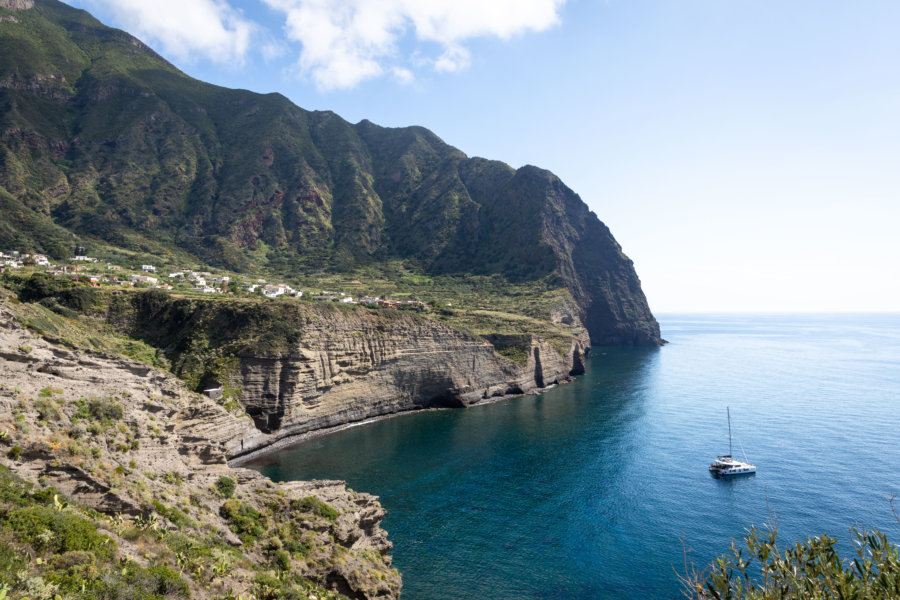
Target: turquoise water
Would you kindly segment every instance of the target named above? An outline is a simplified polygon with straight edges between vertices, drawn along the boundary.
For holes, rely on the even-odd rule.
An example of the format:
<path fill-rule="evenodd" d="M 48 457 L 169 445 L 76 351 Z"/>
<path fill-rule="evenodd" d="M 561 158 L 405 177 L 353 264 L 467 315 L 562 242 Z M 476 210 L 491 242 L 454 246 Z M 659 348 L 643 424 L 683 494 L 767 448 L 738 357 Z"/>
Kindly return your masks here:
<path fill-rule="evenodd" d="M 900 527 L 890 511 L 889 496 L 900 491 L 900 315 L 858 316 L 665 316 L 660 321 L 669 345 L 660 349 L 594 348 L 585 377 L 545 393 L 463 410 L 436 411 L 394 418 L 319 438 L 281 452 L 256 468 L 274 479 L 344 478 L 352 488 L 377 494 L 389 512 L 383 523 L 395 545 L 394 564 L 404 575 L 404 599 L 415 600 L 680 597 L 676 571 L 683 571 L 684 546 L 698 567 L 727 550 L 731 538 L 775 515 L 784 543 L 827 532 L 842 539 L 842 549 L 849 553 L 848 528 L 854 524 L 878 527 L 900 542 Z M 709 475 L 707 465 L 728 448 L 726 406 L 730 406 L 735 435 L 758 470 L 756 475 L 718 481 Z"/>

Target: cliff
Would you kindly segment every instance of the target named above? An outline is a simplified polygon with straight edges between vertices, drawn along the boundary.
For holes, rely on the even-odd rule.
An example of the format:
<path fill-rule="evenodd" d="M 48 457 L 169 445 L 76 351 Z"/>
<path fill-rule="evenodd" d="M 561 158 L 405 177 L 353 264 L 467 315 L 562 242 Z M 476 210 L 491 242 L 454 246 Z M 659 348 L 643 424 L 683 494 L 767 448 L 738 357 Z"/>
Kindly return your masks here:
<path fill-rule="evenodd" d="M 362 269 L 388 279 L 410 273 L 432 277 L 494 276 L 520 286 L 552 285 L 568 293 L 594 344 L 661 344 L 659 328 L 650 311 L 633 266 L 606 227 L 578 196 L 550 173 L 532 166 L 514 169 L 502 162 L 470 157 L 422 127 L 384 128 L 365 120 L 352 125 L 334 113 L 304 110 L 280 95 L 221 88 L 188 78 L 131 35 L 104 26 L 89 15 L 53 0 L 38 0 L 31 10 L 0 13 L 0 246 L 40 250 L 57 257 L 69 257 L 74 247 L 118 247 L 126 256 L 183 257 L 244 273 L 265 271 L 291 277 L 299 273 L 351 273 Z M 18 6 L 26 0 L 4 0 Z"/>
<path fill-rule="evenodd" d="M 556 341 L 556 346 L 532 334 L 497 335 L 485 337 L 470 335 L 422 316 L 389 309 L 371 310 L 294 302 L 212 301 L 181 299 L 153 292 L 121 295 L 111 303 L 105 318 L 115 326 L 162 349 L 172 362 L 172 369 L 198 389 L 222 388 L 225 400 L 238 400 L 256 427 L 227 443 L 228 456 L 237 457 L 303 434 L 388 415 L 432 407 L 462 407 L 505 395 L 527 393 L 565 380 L 584 371 L 584 359 L 590 348 L 586 331 L 577 328 Z M 511 349 L 518 360 L 510 360 L 501 353 Z"/>
<path fill-rule="evenodd" d="M 0 310 L 0 462 L 36 488 L 32 494 L 3 475 L 3 484 L 25 494 L 12 505 L 8 489 L 0 497 L 0 526 L 4 527 L 5 562 L 28 548 L 43 560 L 27 560 L 15 568 L 28 577 L 9 580 L 0 572 L 0 584 L 11 584 L 14 592 L 28 582 L 29 590 L 48 577 L 64 594 L 69 584 L 122 597 L 136 597 L 141 584 L 153 586 L 144 597 L 216 598 L 249 595 L 315 593 L 321 598 L 397 598 L 401 587 L 399 574 L 390 568 L 390 543 L 379 524 L 385 513 L 374 496 L 348 490 L 342 482 L 297 482 L 277 485 L 250 470 L 229 468 L 226 462 L 231 442 L 255 430 L 251 419 L 230 413 L 211 399 L 189 392 L 175 376 L 133 361 L 75 350 L 46 341 L 19 326 L 4 301 Z M 12 517 L 25 512 L 60 541 L 52 544 L 33 537 Z M 91 565 L 84 580 L 65 570 L 73 565 Z M 69 538 L 68 528 L 80 523 L 79 537 Z M 59 501 L 65 495 L 79 504 L 70 506 Z M 39 505 L 21 509 L 26 501 Z"/>
<path fill-rule="evenodd" d="M 5 8 L 11 10 L 26 10 L 30 9 L 34 7 L 34 0 L 0 0 L 0 8 Z"/>

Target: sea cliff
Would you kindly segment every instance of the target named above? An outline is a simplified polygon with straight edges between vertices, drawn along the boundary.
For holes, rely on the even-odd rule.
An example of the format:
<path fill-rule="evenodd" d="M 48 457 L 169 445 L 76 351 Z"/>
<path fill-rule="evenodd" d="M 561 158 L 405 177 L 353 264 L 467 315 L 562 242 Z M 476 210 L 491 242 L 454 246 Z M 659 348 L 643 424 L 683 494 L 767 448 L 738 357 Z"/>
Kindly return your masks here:
<path fill-rule="evenodd" d="M 251 417 L 255 428 L 224 442 L 229 458 L 237 458 L 305 434 L 413 410 L 444 407 L 463 407 L 508 395 L 528 393 L 565 381 L 582 372 L 589 349 L 588 335 L 584 328 L 568 326 L 569 333 L 554 340 L 555 344 L 532 333 L 478 336 L 462 332 L 438 321 L 402 311 L 354 309 L 329 305 L 244 301 L 207 301 L 149 293 L 122 295 L 109 304 L 106 320 L 165 351 L 173 370 L 198 390 L 221 390 L 224 402 Z M 513 348 L 515 361 L 502 353 Z"/>

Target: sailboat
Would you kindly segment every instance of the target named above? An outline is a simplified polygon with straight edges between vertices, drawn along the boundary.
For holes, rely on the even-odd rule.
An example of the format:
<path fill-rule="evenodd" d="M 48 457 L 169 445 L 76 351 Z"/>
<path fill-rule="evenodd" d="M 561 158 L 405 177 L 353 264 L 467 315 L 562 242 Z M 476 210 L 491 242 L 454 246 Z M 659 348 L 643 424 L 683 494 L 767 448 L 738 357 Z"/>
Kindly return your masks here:
<path fill-rule="evenodd" d="M 727 407 L 729 438 L 729 454 L 718 456 L 714 462 L 708 467 L 714 476 L 730 476 L 756 473 L 756 467 L 748 462 L 741 462 L 733 458 L 732 453 L 732 437 L 730 415 L 730 408 Z M 744 454 L 745 461 L 747 460 L 746 454 Z"/>

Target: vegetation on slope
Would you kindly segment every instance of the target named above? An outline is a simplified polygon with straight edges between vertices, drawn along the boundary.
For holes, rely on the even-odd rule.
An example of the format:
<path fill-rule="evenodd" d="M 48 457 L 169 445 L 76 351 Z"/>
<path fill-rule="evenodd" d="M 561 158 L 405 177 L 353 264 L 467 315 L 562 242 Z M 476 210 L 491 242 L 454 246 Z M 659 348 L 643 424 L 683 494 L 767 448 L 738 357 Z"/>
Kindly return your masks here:
<path fill-rule="evenodd" d="M 118 338 L 80 318 L 58 320 L 75 344 L 102 345 L 101 351 L 75 352 L 32 336 L 7 322 L 8 316 L 52 318 L 55 313 L 39 303 L 18 302 L 3 291 L 0 394 L 0 462 L 31 481 L 26 483 L 0 468 L 0 588 L 11 598 L 138 598 L 275 599 L 395 596 L 399 589 L 399 576 L 376 546 L 352 547 L 361 534 L 358 511 L 367 510 L 366 529 L 378 522 L 380 508 L 374 500 L 339 487 L 323 492 L 313 484 L 278 485 L 258 475 L 229 469 L 219 445 L 192 432 L 190 422 L 198 415 L 242 432 L 242 418 L 228 415 L 211 400 L 186 393 L 176 381 L 121 359 L 113 352 Z M 66 497 L 58 489 L 80 494 L 102 514 Z"/>
<path fill-rule="evenodd" d="M 0 193 L 0 201 L 11 209 L 0 214 L 0 247 L 41 250 L 59 257 L 76 246 L 106 245 L 127 253 L 187 257 L 240 272 L 311 276 L 315 273 L 346 274 L 369 268 L 399 286 L 396 265 L 417 277 L 449 277 L 450 282 L 471 276 L 496 277 L 509 285 L 567 290 L 596 343 L 659 344 L 658 326 L 650 313 L 633 268 L 610 233 L 580 199 L 551 173 L 530 166 L 515 170 L 502 163 L 469 157 L 421 127 L 386 129 L 365 121 L 354 125 L 329 112 L 306 112 L 278 94 L 262 95 L 208 85 L 183 75 L 137 40 L 55 0 L 38 0 L 34 8 L 0 20 Z"/>
<path fill-rule="evenodd" d="M 810 538 L 784 550 L 777 545 L 777 528 L 771 527 L 761 530 L 754 527 L 746 535 L 743 548 L 734 543 L 730 552 L 715 560 L 706 572 L 700 573 L 691 570 L 681 576 L 685 597 L 700 600 L 799 600 L 828 599 L 892 600 L 900 597 L 900 550 L 879 531 L 850 529 L 855 555 L 851 560 L 841 559 L 835 547 L 837 540 L 826 535 Z"/>
<path fill-rule="evenodd" d="M 184 296 L 159 290 L 99 289 L 39 273 L 29 275 L 3 274 L 0 283 L 17 294 L 10 306 L 20 323 L 48 339 L 76 348 L 124 355 L 156 367 L 171 369 L 197 391 L 210 380 L 225 384 L 225 401 L 236 399 L 239 364 L 235 357 L 247 348 L 274 354 L 289 354 L 303 332 L 290 324 L 304 321 L 298 315 L 325 315 L 330 312 L 376 311 L 385 319 L 414 317 L 393 309 L 355 307 L 333 303 L 313 303 L 296 299 L 274 300 L 256 297 Z M 481 337 L 493 344 L 500 355 L 521 365 L 527 360 L 526 351 L 531 335 L 546 339 L 562 357 L 570 350 L 573 338 L 582 330 L 576 325 L 556 324 L 530 314 L 542 315 L 566 301 L 564 292 L 532 286 L 518 294 L 506 294 L 499 303 L 490 282 L 481 288 L 470 281 L 457 281 L 438 289 L 431 278 L 401 288 L 427 290 L 442 299 L 453 298 L 457 304 L 432 301 L 433 309 L 416 313 L 417 318 L 431 319 L 473 336 Z M 425 290 L 414 297 L 429 297 Z M 404 298 L 404 292 L 395 292 L 394 297 Z"/>
<path fill-rule="evenodd" d="M 20 599 L 61 598 L 92 600 L 119 598 L 134 600 L 184 599 L 198 596 L 222 599 L 289 600 L 313 597 L 336 600 L 344 597 L 290 571 L 292 562 L 313 554 L 317 542 L 308 534 L 304 519 L 333 521 L 336 516 L 334 509 L 313 497 L 289 501 L 273 495 L 263 513 L 241 500 L 227 499 L 221 506 L 222 515 L 251 547 L 257 543 L 262 549 L 262 562 L 256 566 L 253 554 L 225 543 L 214 531 L 207 531 L 177 509 L 158 502 L 148 516 L 131 519 L 99 513 L 67 498 L 51 487 L 39 487 L 21 480 L 7 468 L 0 465 L 0 598 Z M 171 521 L 178 529 L 165 525 Z"/>

